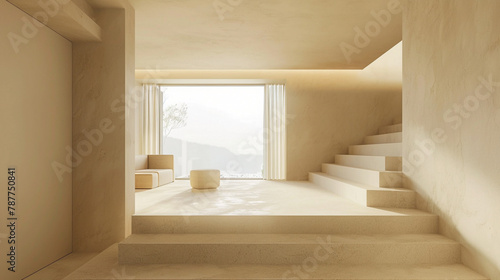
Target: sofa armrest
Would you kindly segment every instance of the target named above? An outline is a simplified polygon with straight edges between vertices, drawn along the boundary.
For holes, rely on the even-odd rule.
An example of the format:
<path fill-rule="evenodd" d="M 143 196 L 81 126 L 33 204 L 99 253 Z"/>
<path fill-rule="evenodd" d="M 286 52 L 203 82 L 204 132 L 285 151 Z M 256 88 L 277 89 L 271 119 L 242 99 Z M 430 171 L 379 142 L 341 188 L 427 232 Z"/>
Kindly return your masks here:
<path fill-rule="evenodd" d="M 148 169 L 170 169 L 174 170 L 174 156 L 172 155 L 149 155 L 148 158 Z"/>
<path fill-rule="evenodd" d="M 151 189 L 155 188 L 159 186 L 159 178 L 157 173 L 135 173 L 135 188 L 138 189 Z"/>

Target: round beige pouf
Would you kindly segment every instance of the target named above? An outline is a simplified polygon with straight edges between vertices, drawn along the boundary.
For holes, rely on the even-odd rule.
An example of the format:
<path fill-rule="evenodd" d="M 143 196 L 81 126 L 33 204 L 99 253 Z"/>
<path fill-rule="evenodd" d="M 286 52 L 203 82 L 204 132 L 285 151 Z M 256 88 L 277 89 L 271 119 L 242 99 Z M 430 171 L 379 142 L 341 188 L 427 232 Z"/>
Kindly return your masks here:
<path fill-rule="evenodd" d="M 215 189 L 219 187 L 220 185 L 220 171 L 218 170 L 191 170 L 190 173 L 190 183 L 192 188 L 195 189 Z"/>

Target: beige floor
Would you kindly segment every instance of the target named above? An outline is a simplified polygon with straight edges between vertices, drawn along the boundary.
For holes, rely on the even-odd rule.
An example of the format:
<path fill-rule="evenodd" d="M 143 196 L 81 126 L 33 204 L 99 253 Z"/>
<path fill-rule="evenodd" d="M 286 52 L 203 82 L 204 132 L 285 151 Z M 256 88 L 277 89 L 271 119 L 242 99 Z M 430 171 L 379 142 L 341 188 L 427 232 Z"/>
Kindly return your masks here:
<path fill-rule="evenodd" d="M 62 279 L 72 273 L 80 267 L 91 260 L 99 254 L 97 253 L 73 253 L 68 255 L 54 263 L 24 279 L 27 280 L 57 280 Z"/>
<path fill-rule="evenodd" d="M 302 181 L 298 182 L 288 182 L 253 180 L 222 180 L 219 189 L 202 191 L 192 190 L 188 180 L 177 180 L 173 183 L 151 190 L 137 190 L 136 195 L 136 215 L 332 215 L 355 214 L 373 215 L 394 214 L 394 212 L 381 209 L 363 207 L 336 195 L 329 191 L 309 182 Z"/>

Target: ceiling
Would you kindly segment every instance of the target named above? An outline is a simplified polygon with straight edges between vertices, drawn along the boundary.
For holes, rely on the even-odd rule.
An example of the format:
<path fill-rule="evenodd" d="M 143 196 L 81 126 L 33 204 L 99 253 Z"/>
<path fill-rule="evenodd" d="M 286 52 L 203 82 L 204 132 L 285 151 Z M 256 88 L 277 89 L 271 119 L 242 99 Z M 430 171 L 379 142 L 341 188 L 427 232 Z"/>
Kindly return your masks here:
<path fill-rule="evenodd" d="M 364 30 L 367 24 L 376 22 L 372 14 L 387 9 L 388 0 L 130 0 L 136 11 L 136 69 L 309 69 L 362 69 L 395 45 L 401 41 L 401 14 L 392 14 L 388 25 L 384 27 L 378 24 L 380 31 L 371 37 L 368 46 L 359 49 L 359 53 L 352 54 L 349 61 L 341 50 L 340 44 L 351 44 L 354 48 L 355 26 Z M 214 2 L 229 10 L 218 14 L 214 4 Z"/>

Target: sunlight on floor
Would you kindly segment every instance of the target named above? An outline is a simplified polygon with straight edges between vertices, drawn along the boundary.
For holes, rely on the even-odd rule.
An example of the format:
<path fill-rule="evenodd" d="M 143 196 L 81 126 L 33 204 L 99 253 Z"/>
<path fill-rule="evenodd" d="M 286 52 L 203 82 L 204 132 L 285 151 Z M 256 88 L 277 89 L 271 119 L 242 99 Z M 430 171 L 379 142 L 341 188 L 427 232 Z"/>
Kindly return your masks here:
<path fill-rule="evenodd" d="M 377 215 L 394 214 L 394 212 L 381 209 L 363 207 L 307 181 L 293 182 L 253 180 L 222 180 L 219 189 L 201 191 L 192 189 L 188 180 L 176 180 L 175 182 L 155 189 L 146 191 L 138 190 L 136 194 L 136 215 L 312 215 L 373 214 Z"/>

